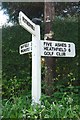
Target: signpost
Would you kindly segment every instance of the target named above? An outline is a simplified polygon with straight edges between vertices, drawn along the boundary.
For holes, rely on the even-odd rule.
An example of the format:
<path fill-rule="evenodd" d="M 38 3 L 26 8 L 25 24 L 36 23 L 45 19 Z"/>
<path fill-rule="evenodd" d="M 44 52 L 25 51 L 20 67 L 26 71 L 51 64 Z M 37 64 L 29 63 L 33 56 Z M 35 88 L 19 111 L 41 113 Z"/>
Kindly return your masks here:
<path fill-rule="evenodd" d="M 32 52 L 32 42 L 27 42 L 29 43 L 25 43 L 21 45 L 20 45 L 19 49 L 19 53 L 22 54 L 23 54 L 27 53 Z"/>
<path fill-rule="evenodd" d="M 54 41 L 49 41 L 45 40 L 47 41 L 42 41 L 41 44 L 41 56 L 45 56 L 54 57 L 74 57 L 75 55 L 75 44 L 70 42 L 66 42 Z"/>
<path fill-rule="evenodd" d="M 41 92 L 41 60 L 40 45 L 40 26 L 36 25 L 35 31 L 36 29 L 36 35 L 34 35 L 36 36 L 32 35 L 32 102 L 33 104 L 36 103 L 40 104 Z"/>
<path fill-rule="evenodd" d="M 41 90 L 41 60 L 40 49 L 40 45 L 39 47 L 40 43 L 40 26 L 35 24 L 22 12 L 20 12 L 19 15 L 19 24 L 25 29 L 32 34 L 32 104 L 35 103 L 39 103 L 40 105 Z M 22 54 L 27 53 L 31 51 L 31 46 L 30 48 L 31 43 L 26 43 L 28 44 L 21 45 L 20 48 L 20 53 Z"/>
<path fill-rule="evenodd" d="M 35 25 L 24 13 L 20 11 L 19 16 L 19 23 L 21 26 L 32 34 L 35 35 L 36 34 L 35 31 Z"/>
<path fill-rule="evenodd" d="M 39 42 L 41 56 L 54 57 L 74 57 L 75 55 L 75 44 L 71 42 L 67 42 L 55 41 L 41 40 L 40 39 L 40 44 Z M 22 44 L 20 47 L 20 54 L 24 54 L 30 52 L 32 52 L 32 42 L 27 42 L 29 43 Z"/>
<path fill-rule="evenodd" d="M 21 45 L 20 45 L 19 49 L 19 53 L 22 54 L 23 54 L 27 53 L 32 52 L 32 104 L 36 103 L 40 104 L 41 92 L 41 56 L 56 57 L 74 57 L 75 55 L 75 44 L 70 42 L 66 42 L 54 41 L 40 40 L 40 26 L 33 23 L 24 13 L 20 12 L 19 15 L 19 23 L 21 26 L 32 34 L 32 41 L 27 43 L 25 43 Z"/>

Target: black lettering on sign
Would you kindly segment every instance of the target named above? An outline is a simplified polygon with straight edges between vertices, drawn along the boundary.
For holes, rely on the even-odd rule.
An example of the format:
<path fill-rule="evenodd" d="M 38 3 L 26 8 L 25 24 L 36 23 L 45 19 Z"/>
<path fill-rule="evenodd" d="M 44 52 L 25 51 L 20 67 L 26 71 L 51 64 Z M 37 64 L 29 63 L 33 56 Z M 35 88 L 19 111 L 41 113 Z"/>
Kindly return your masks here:
<path fill-rule="evenodd" d="M 63 48 L 59 48 L 59 51 L 63 51 Z"/>
<path fill-rule="evenodd" d="M 47 46 L 52 46 L 52 43 L 44 42 L 44 45 Z"/>
<path fill-rule="evenodd" d="M 24 46 L 25 45 L 21 46 L 21 49 L 25 48 L 24 47 Z"/>
<path fill-rule="evenodd" d="M 68 47 L 71 47 L 70 43 L 69 45 L 68 43 Z"/>
<path fill-rule="evenodd" d="M 66 48 L 59 48 L 60 53 L 61 52 L 65 52 L 66 50 Z"/>
<path fill-rule="evenodd" d="M 55 43 L 55 46 L 60 47 L 67 47 L 66 43 Z"/>
<path fill-rule="evenodd" d="M 68 49 L 69 52 L 71 52 L 71 49 Z"/>
<path fill-rule="evenodd" d="M 24 49 L 27 51 L 29 51 L 29 48 L 26 48 L 28 49 Z"/>
<path fill-rule="evenodd" d="M 22 19 L 24 22 L 26 24 L 34 30 L 35 30 L 35 27 L 31 24 L 23 17 L 22 18 Z"/>
<path fill-rule="evenodd" d="M 44 50 L 51 51 L 57 51 L 62 52 L 66 52 L 66 48 L 63 48 L 59 47 L 61 48 L 55 47 L 44 47 Z"/>
<path fill-rule="evenodd" d="M 65 52 L 61 54 L 64 56 L 67 54 Z"/>
<path fill-rule="evenodd" d="M 61 52 L 56 52 L 56 55 L 59 56 L 65 56 L 67 54 L 65 52 L 59 53 Z"/>
<path fill-rule="evenodd" d="M 53 54 L 53 52 L 46 52 L 45 50 L 44 55 L 47 55 L 52 56 Z"/>
<path fill-rule="evenodd" d="M 29 47 L 29 43 L 28 43 L 24 45 L 26 46 L 24 47 Z"/>
<path fill-rule="evenodd" d="M 63 51 L 63 48 L 59 48 L 58 47 L 54 48 L 54 51 Z"/>
<path fill-rule="evenodd" d="M 65 47 L 63 51 L 66 52 L 66 48 Z"/>
<path fill-rule="evenodd" d="M 60 52 L 56 52 L 56 55 L 59 56 L 60 56 Z"/>
<path fill-rule="evenodd" d="M 44 50 L 48 50 L 48 47 L 44 47 Z"/>
<path fill-rule="evenodd" d="M 69 46 L 68 51 L 71 52 L 71 48 L 70 50 L 71 45 L 69 44 L 68 43 L 68 48 Z"/>
<path fill-rule="evenodd" d="M 57 48 L 51 47 L 44 47 L 44 50 L 51 51 L 53 51 Z"/>
<path fill-rule="evenodd" d="M 44 55 L 46 55 L 46 51 L 45 50 Z"/>
<path fill-rule="evenodd" d="M 57 51 L 57 48 L 54 47 L 54 51 Z"/>
<path fill-rule="evenodd" d="M 49 50 L 52 51 L 54 50 L 54 47 L 50 47 Z"/>
<path fill-rule="evenodd" d="M 29 43 L 27 43 L 23 45 L 22 44 L 21 49 L 28 47 L 29 47 Z"/>
<path fill-rule="evenodd" d="M 24 52 L 29 51 L 29 48 L 25 48 L 27 49 L 22 49 L 21 52 Z"/>

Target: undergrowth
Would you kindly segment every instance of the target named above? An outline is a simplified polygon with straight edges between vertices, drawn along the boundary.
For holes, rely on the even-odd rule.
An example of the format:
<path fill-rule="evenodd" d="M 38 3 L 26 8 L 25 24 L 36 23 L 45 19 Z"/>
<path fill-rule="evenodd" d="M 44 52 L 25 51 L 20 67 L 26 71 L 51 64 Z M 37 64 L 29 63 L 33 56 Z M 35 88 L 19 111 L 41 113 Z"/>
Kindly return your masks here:
<path fill-rule="evenodd" d="M 72 92 L 70 94 L 66 92 L 62 93 L 62 94 L 58 92 L 56 92 L 52 97 L 44 95 L 42 95 L 41 100 L 41 105 L 37 104 L 34 103 L 32 106 L 31 101 L 31 97 L 29 92 L 29 94 L 17 97 L 14 97 L 7 100 L 8 99 L 4 99 L 3 102 L 3 111 L 2 118 L 18 118 L 16 119 L 21 118 L 36 118 L 40 119 L 45 118 L 62 118 L 60 119 L 67 118 L 77 118 L 75 119 L 80 120 L 80 110 L 79 99 L 79 95 Z M 59 97 L 60 95 L 60 99 Z"/>

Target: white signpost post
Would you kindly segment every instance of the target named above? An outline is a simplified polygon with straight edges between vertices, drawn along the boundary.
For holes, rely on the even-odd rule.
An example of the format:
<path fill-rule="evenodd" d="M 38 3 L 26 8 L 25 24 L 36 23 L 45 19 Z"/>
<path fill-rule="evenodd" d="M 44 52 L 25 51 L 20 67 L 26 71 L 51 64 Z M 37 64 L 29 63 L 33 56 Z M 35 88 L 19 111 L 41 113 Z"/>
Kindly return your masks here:
<path fill-rule="evenodd" d="M 40 26 L 33 23 L 24 13 L 20 12 L 19 15 L 19 24 L 25 29 L 32 34 L 32 105 L 34 103 L 39 103 L 40 105 L 41 90 L 41 62 L 40 47 Z M 26 43 L 20 46 L 20 53 L 22 54 L 26 53 L 31 52 L 31 48 L 30 45 L 31 43 Z"/>
<path fill-rule="evenodd" d="M 27 53 L 32 52 L 32 104 L 36 103 L 40 104 L 41 90 L 41 56 L 56 57 L 75 57 L 75 44 L 70 42 L 64 42 L 56 41 L 40 40 L 40 26 L 33 23 L 24 13 L 20 12 L 19 15 L 19 24 L 28 31 L 32 34 L 32 41 L 27 43 L 25 43 L 21 45 L 20 45 L 19 49 L 19 53 L 22 54 L 23 54 Z"/>

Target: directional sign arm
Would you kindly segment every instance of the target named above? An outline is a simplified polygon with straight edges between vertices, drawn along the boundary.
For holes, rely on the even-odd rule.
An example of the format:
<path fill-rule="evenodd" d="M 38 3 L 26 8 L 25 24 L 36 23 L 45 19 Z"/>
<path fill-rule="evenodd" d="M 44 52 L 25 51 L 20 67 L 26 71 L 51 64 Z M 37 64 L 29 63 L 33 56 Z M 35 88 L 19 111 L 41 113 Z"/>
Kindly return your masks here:
<path fill-rule="evenodd" d="M 35 25 L 24 13 L 20 11 L 19 14 L 19 24 L 25 29 L 32 34 L 35 35 Z"/>
<path fill-rule="evenodd" d="M 27 42 L 29 43 L 25 43 L 19 46 L 19 53 L 22 54 L 28 53 L 32 52 L 32 42 Z"/>
<path fill-rule="evenodd" d="M 54 57 L 75 57 L 75 44 L 71 42 L 67 42 L 55 41 L 48 41 L 44 40 L 46 41 L 41 40 L 41 56 L 45 56 Z"/>

